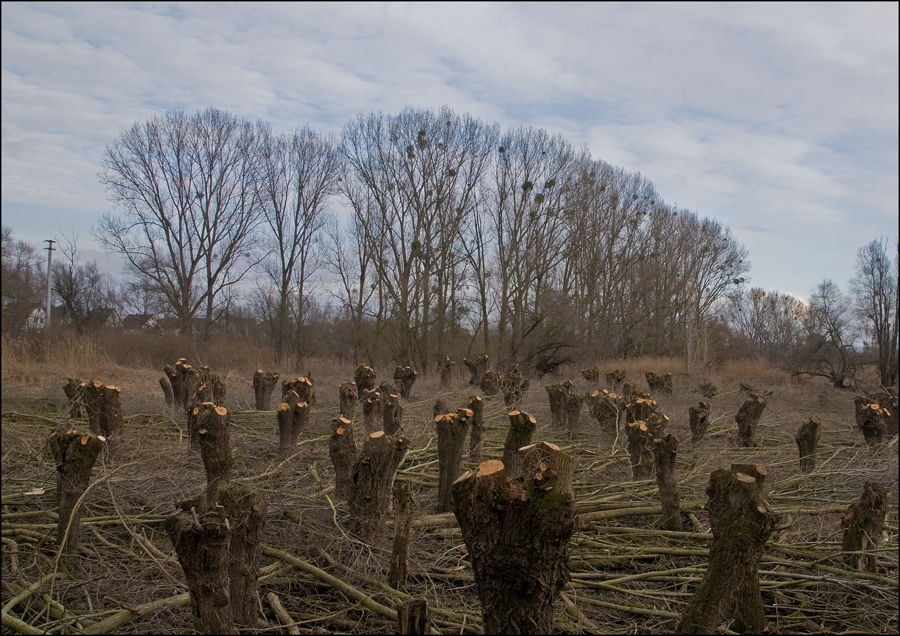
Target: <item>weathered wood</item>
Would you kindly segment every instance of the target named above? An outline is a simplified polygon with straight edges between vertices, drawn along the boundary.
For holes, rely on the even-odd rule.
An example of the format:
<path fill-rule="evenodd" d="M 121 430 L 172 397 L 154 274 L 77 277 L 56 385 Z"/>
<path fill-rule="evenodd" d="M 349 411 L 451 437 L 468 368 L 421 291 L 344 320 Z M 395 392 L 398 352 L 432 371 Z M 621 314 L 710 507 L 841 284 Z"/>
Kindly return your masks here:
<path fill-rule="evenodd" d="M 292 379 L 286 379 L 282 381 L 282 401 L 288 401 L 284 398 L 291 391 L 295 392 L 299 398 L 299 402 L 305 402 L 312 407 L 315 403 L 315 392 L 311 376 L 300 376 Z"/>
<path fill-rule="evenodd" d="M 590 395 L 590 413 L 593 418 L 597 420 L 600 430 L 615 433 L 617 429 L 619 419 L 625 405 L 621 397 L 617 394 L 606 389 L 596 391 Z"/>
<path fill-rule="evenodd" d="M 526 412 L 519 410 L 513 410 L 508 415 L 510 426 L 504 446 L 503 463 L 506 467 L 507 472 L 511 475 L 518 475 L 521 471 L 521 459 L 519 455 L 519 449 L 530 444 L 532 436 L 536 428 L 536 419 Z"/>
<path fill-rule="evenodd" d="M 381 430 L 368 434 L 355 464 L 349 500 L 350 530 L 364 540 L 374 539 L 381 531 L 390 501 L 394 476 L 406 453 L 409 443 L 404 437 L 387 435 Z"/>
<path fill-rule="evenodd" d="M 427 601 L 424 599 L 410 599 L 403 602 L 398 608 L 398 612 L 399 634 L 403 636 L 407 635 L 411 636 L 426 635 L 431 634 L 431 623 L 429 618 Z"/>
<path fill-rule="evenodd" d="M 755 434 L 756 428 L 767 403 L 764 397 L 754 392 L 749 395 L 747 400 L 743 403 L 735 417 L 738 428 L 738 442 L 740 447 L 752 447 L 757 445 Z"/>
<path fill-rule="evenodd" d="M 657 374 L 651 371 L 646 371 L 645 376 L 650 391 L 668 395 L 671 395 L 673 390 L 673 377 L 671 373 Z"/>
<path fill-rule="evenodd" d="M 79 543 L 80 523 L 82 506 L 76 505 L 88 487 L 93 466 L 105 443 L 104 437 L 80 433 L 72 429 L 65 430 L 60 429 L 50 435 L 49 445 L 56 463 L 56 477 L 58 512 L 57 541 L 63 555 L 74 554 Z"/>
<path fill-rule="evenodd" d="M 395 384 L 399 389 L 400 396 L 404 399 L 409 399 L 412 387 L 416 381 L 417 372 L 408 366 L 404 367 L 397 366 L 393 377 Z"/>
<path fill-rule="evenodd" d="M 450 356 L 444 356 L 441 362 L 440 373 L 440 386 L 444 388 L 448 387 L 451 383 L 455 362 L 451 360 Z"/>
<path fill-rule="evenodd" d="M 277 385 L 280 378 L 279 374 L 271 371 L 264 371 L 260 369 L 255 372 L 253 379 L 253 383 L 255 403 L 255 409 L 259 411 L 266 411 L 270 410 L 271 398 L 274 389 Z"/>
<path fill-rule="evenodd" d="M 620 386 L 624 381 L 626 376 L 625 372 L 618 370 L 613 371 L 605 374 L 606 382 L 616 387 Z"/>
<path fill-rule="evenodd" d="M 381 394 L 377 391 L 373 389 L 369 390 L 367 389 L 364 394 L 363 399 L 363 411 L 364 427 L 367 434 L 382 430 L 383 422 L 383 418 L 381 414 L 382 404 Z"/>
<path fill-rule="evenodd" d="M 302 401 L 292 405 L 286 401 L 277 406 L 277 418 L 279 430 L 279 454 L 283 457 L 288 457 L 296 446 L 300 433 L 307 423 L 309 415 L 309 405 Z"/>
<path fill-rule="evenodd" d="M 697 443 L 704 437 L 707 431 L 709 423 L 709 415 L 710 411 L 707 403 L 700 401 L 698 407 L 689 407 L 689 425 L 691 432 L 690 443 Z"/>
<path fill-rule="evenodd" d="M 876 572 L 876 557 L 869 552 L 881 542 L 886 510 L 887 494 L 885 488 L 876 483 L 865 481 L 861 498 L 850 506 L 841 521 L 842 535 L 842 550 L 845 554 L 844 559 L 848 566 L 860 571 Z"/>
<path fill-rule="evenodd" d="M 880 406 L 880 404 L 862 396 L 857 396 L 854 400 L 857 426 L 861 432 L 868 446 L 870 447 L 879 445 L 883 443 L 887 428 L 888 412 Z"/>
<path fill-rule="evenodd" d="M 393 435 L 399 432 L 402 426 L 403 407 L 400 402 L 401 395 L 393 392 L 388 394 L 382 394 L 382 411 L 383 429 L 387 435 Z"/>
<path fill-rule="evenodd" d="M 629 422 L 625 428 L 632 471 L 632 478 L 637 481 L 652 478 L 654 471 L 653 440 L 655 436 L 644 421 Z"/>
<path fill-rule="evenodd" d="M 197 431 L 199 438 L 200 452 L 207 475 L 207 485 L 206 498 L 210 509 L 217 500 L 218 490 L 226 483 L 230 481 L 232 464 L 229 427 L 229 411 L 224 407 L 207 402 L 199 405 L 197 419 Z"/>
<path fill-rule="evenodd" d="M 433 406 L 432 413 L 434 418 L 440 415 L 451 412 L 450 408 L 442 398 L 437 398 Z"/>
<path fill-rule="evenodd" d="M 489 370 L 484 373 L 479 386 L 482 392 L 486 395 L 495 395 L 499 393 L 502 379 L 500 373 L 495 370 Z"/>
<path fill-rule="evenodd" d="M 339 417 L 332 420 L 332 431 L 329 443 L 329 453 L 335 472 L 335 497 L 345 500 L 349 497 L 357 451 L 353 435 L 351 420 L 344 417 Z"/>
<path fill-rule="evenodd" d="M 476 386 L 480 386 L 483 378 L 488 369 L 489 358 L 486 353 L 477 357 L 471 361 L 466 358 L 462 360 L 469 370 L 471 375 L 469 384 Z"/>
<path fill-rule="evenodd" d="M 339 412 L 341 417 L 351 420 L 356 410 L 358 399 L 358 394 L 355 382 L 344 382 L 339 385 Z"/>
<path fill-rule="evenodd" d="M 795 435 L 795 440 L 798 446 L 800 461 L 800 467 L 801 473 L 808 473 L 815 469 L 815 456 L 817 444 L 819 440 L 821 425 L 820 419 L 816 416 L 811 416 L 809 420 L 800 427 Z"/>
<path fill-rule="evenodd" d="M 599 383 L 599 369 L 596 367 L 581 369 L 582 375 L 588 383 Z"/>
<path fill-rule="evenodd" d="M 582 407 L 584 403 L 584 396 L 571 391 L 566 397 L 565 412 L 566 427 L 570 438 L 574 436 L 578 429 Z"/>
<path fill-rule="evenodd" d="M 680 512 L 680 504 L 677 481 L 675 476 L 676 458 L 678 443 L 678 439 L 671 434 L 661 438 L 654 438 L 653 443 L 654 463 L 658 488 L 663 512 L 662 517 L 662 526 L 664 530 L 682 531 L 683 527 Z"/>
<path fill-rule="evenodd" d="M 165 404 L 168 408 L 172 408 L 174 405 L 174 396 L 169 379 L 164 376 L 159 379 L 159 383 L 164 395 Z"/>
<path fill-rule="evenodd" d="M 109 439 L 120 434 L 124 425 L 124 418 L 122 413 L 120 397 L 121 389 L 113 385 L 106 385 L 98 379 L 84 385 L 83 394 L 91 432 Z"/>
<path fill-rule="evenodd" d="M 524 481 L 533 480 L 533 487 L 545 491 L 553 490 L 560 495 L 570 495 L 574 497 L 573 480 L 578 461 L 573 457 L 562 452 L 557 445 L 544 441 L 537 443 L 531 444 L 519 449 L 520 460 Z"/>
<path fill-rule="evenodd" d="M 467 409 L 461 409 L 455 413 L 445 413 L 435 417 L 435 423 L 437 439 L 439 474 L 438 500 L 437 509 L 438 513 L 451 511 L 451 487 L 454 480 L 459 476 L 465 438 L 473 412 Z"/>
<path fill-rule="evenodd" d="M 648 422 L 651 418 L 652 414 L 656 412 L 658 404 L 655 400 L 643 397 L 637 397 L 625 405 L 625 423 L 630 423 L 640 421 Z"/>
<path fill-rule="evenodd" d="M 414 503 L 407 482 L 396 482 L 393 486 L 392 498 L 394 515 L 394 535 L 392 547 L 392 554 L 388 580 L 389 585 L 393 588 L 400 590 L 404 589 L 407 577 L 407 562 L 409 542 L 409 535 L 414 507 Z"/>
<path fill-rule="evenodd" d="M 86 383 L 77 378 L 69 378 L 66 384 L 62 387 L 68 400 L 70 414 L 70 418 L 79 418 L 84 416 L 84 391 Z"/>
<path fill-rule="evenodd" d="M 757 486 L 760 494 L 764 493 L 764 483 L 767 477 L 767 469 L 764 464 L 758 463 L 732 463 L 729 470 L 753 477 L 756 481 Z"/>
<path fill-rule="evenodd" d="M 267 507 L 265 494 L 247 485 L 229 483 L 219 489 L 218 500 L 224 508 L 230 523 L 231 533 L 229 549 L 231 557 L 230 562 L 230 601 L 233 620 L 240 624 L 255 627 L 258 614 L 258 589 L 260 542 L 265 526 Z"/>
<path fill-rule="evenodd" d="M 483 401 L 481 397 L 476 395 L 471 397 L 466 407 L 474 414 L 470 420 L 470 437 L 469 458 L 477 464 L 481 463 L 484 430 L 483 409 Z"/>
<path fill-rule="evenodd" d="M 507 372 L 501 383 L 501 388 L 504 398 L 504 402 L 507 408 L 518 404 L 527 390 L 529 385 L 528 379 L 522 376 L 516 362 Z"/>
<path fill-rule="evenodd" d="M 560 428 L 564 427 L 566 415 L 566 401 L 568 394 L 568 387 L 562 384 L 558 383 L 544 387 L 547 392 L 548 396 L 551 419 L 551 426 Z"/>
<path fill-rule="evenodd" d="M 701 583 L 691 598 L 676 628 L 676 634 L 717 634 L 722 623 L 730 623 L 729 629 L 739 633 L 762 633 L 767 624 L 759 584 L 758 567 L 764 546 L 777 521 L 777 515 L 771 512 L 761 498 L 756 479 L 748 475 L 726 470 L 712 472 L 707 488 L 709 513 L 713 539 L 709 554 L 709 565 Z"/>
<path fill-rule="evenodd" d="M 370 367 L 364 364 L 360 364 L 356 370 L 354 376 L 354 381 L 357 388 L 359 401 L 364 401 L 364 391 L 375 389 L 376 372 Z"/>

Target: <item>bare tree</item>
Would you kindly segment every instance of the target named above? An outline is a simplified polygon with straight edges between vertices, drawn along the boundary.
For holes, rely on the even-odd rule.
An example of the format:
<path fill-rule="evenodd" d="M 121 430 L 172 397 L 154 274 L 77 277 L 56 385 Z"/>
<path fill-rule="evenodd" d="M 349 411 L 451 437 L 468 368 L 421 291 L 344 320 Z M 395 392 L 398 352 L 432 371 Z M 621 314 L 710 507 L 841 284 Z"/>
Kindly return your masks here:
<path fill-rule="evenodd" d="M 889 243 L 885 237 L 861 247 L 857 252 L 856 273 L 850 284 L 850 289 L 854 299 L 857 313 L 863 324 L 875 355 L 880 381 L 884 387 L 892 387 L 898 380 L 898 288 L 900 288 L 900 252 L 892 262 L 889 252 Z"/>
<path fill-rule="evenodd" d="M 2 225 L 2 265 L 0 283 L 0 290 L 2 290 L 2 303 L 3 309 L 15 302 L 33 303 L 41 300 L 40 271 L 40 259 L 34 246 L 28 243 L 14 238 L 12 228 L 6 225 Z"/>
<path fill-rule="evenodd" d="M 768 291 L 756 287 L 729 298 L 723 312 L 723 317 L 733 333 L 742 338 L 752 351 L 782 365 L 790 365 L 802 348 L 804 335 L 804 325 L 808 311 L 807 305 L 796 297 L 776 291 Z"/>
<path fill-rule="evenodd" d="M 52 291 L 61 300 L 63 309 L 70 323 L 75 326 L 80 326 L 91 311 L 97 308 L 117 305 L 117 300 L 115 291 L 106 278 L 99 270 L 94 260 L 83 265 L 78 257 L 77 235 L 73 233 L 71 237 L 64 237 L 57 242 L 60 255 L 53 264 L 51 282 Z"/>
<path fill-rule="evenodd" d="M 852 313 L 850 300 L 833 281 L 826 279 L 813 290 L 810 300 L 810 306 L 806 321 L 806 345 L 793 370 L 795 374 L 802 374 L 826 377 L 832 382 L 835 388 L 849 388 L 858 367 L 859 358 L 854 346 L 858 341 L 860 335 Z"/>

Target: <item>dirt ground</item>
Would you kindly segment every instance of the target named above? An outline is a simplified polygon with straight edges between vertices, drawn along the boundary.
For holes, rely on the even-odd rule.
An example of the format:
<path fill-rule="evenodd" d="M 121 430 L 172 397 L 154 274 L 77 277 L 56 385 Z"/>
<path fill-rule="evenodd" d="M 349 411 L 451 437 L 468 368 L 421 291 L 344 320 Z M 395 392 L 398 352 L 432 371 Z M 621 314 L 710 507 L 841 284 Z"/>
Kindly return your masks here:
<path fill-rule="evenodd" d="M 600 365 L 600 385 L 588 383 L 575 367 L 562 367 L 557 377 L 533 378 L 519 406 L 539 422 L 532 441 L 550 441 L 578 459 L 575 490 L 580 521 L 570 543 L 571 582 L 557 602 L 554 626 L 558 633 L 670 633 L 705 572 L 711 538 L 704 491 L 711 472 L 738 463 L 762 463 L 769 470 L 764 490 L 771 507 L 782 516 L 760 563 L 760 584 L 770 633 L 898 633 L 898 439 L 870 449 L 855 426 L 853 392 L 837 390 L 815 379 L 801 384 L 771 370 L 732 367 L 699 379 L 676 373 L 673 395 L 652 395 L 671 420 L 667 430 L 680 438 L 676 472 L 686 532 L 660 531 L 658 514 L 629 512 L 658 504 L 656 480 L 632 481 L 625 434 L 600 431 L 585 409 L 575 433 L 551 428 L 546 385 L 570 379 L 582 393 L 605 387 L 604 373 L 617 365 Z M 186 599 L 185 579 L 161 522 L 180 501 L 200 494 L 206 483 L 201 457 L 189 450 L 185 417 L 166 408 L 158 382 L 162 370 L 115 367 L 55 370 L 42 367 L 4 364 L 2 383 L 2 602 L 4 606 L 34 583 L 34 591 L 4 609 L 4 632 L 192 634 L 194 622 Z M 404 405 L 403 428 L 411 447 L 396 477 L 409 483 L 415 504 L 407 584 L 401 591 L 386 586 L 393 529 L 388 523 L 381 538 L 364 544 L 345 530 L 346 504 L 330 497 L 334 476 L 327 448 L 331 422 L 338 412 L 338 384 L 352 379 L 356 364 L 312 360 L 306 369 L 276 369 L 282 376 L 311 375 L 317 399 L 293 456 L 280 458 L 275 413 L 253 411 L 252 370 L 217 369 L 227 386 L 235 480 L 258 487 L 267 496 L 268 514 L 262 543 L 271 550 L 261 560 L 259 624 L 241 627 L 241 633 L 289 633 L 274 615 L 266 596 L 275 593 L 300 633 L 397 633 L 392 611 L 408 598 L 426 598 L 434 628 L 441 633 L 481 633 L 480 607 L 462 536 L 452 514 L 436 515 L 438 468 L 432 406 L 439 397 L 455 410 L 481 391 L 471 385 L 461 360 L 450 387 L 441 389 L 437 371 L 419 377 Z M 71 424 L 86 433 L 87 421 L 70 421 L 62 384 L 76 373 L 120 386 L 126 427 L 120 444 L 99 458 L 85 499 L 78 557 L 56 560 L 56 470 L 46 441 L 57 426 Z M 866 480 L 883 485 L 890 501 L 873 574 L 848 570 L 841 557 L 841 517 L 860 496 Z M 500 459 L 508 427 L 508 408 L 500 395 L 484 396 L 486 433 L 483 459 Z M 743 383 L 767 397 L 754 448 L 739 448 L 734 416 L 747 395 Z M 814 414 L 823 421 L 815 471 L 801 474 L 794 433 Z M 703 400 L 697 386 L 708 379 L 719 389 L 710 402 L 710 427 L 704 440 L 689 444 L 688 408 Z M 625 378 L 647 392 L 643 371 L 679 371 L 661 361 L 631 362 Z M 311 567 L 302 567 L 270 556 L 278 549 Z M 359 408 L 353 423 L 358 445 L 364 436 Z M 379 381 L 391 381 L 393 367 L 376 367 Z M 609 510 L 605 519 L 592 521 L 584 515 Z M 465 457 L 462 470 L 475 468 Z"/>

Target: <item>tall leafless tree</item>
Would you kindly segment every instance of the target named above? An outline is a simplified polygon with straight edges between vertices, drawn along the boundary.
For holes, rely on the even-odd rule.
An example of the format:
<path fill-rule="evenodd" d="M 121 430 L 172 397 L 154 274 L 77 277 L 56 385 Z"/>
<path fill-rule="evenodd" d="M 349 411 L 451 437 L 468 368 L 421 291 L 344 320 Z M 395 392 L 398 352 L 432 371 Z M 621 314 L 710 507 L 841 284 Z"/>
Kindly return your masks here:
<path fill-rule="evenodd" d="M 874 351 L 880 380 L 884 387 L 892 387 L 898 380 L 898 289 L 900 289 L 900 248 L 892 260 L 889 250 L 889 241 L 885 238 L 873 241 L 858 250 L 856 262 L 856 273 L 850 284 L 850 288 L 856 307 L 857 312 Z"/>

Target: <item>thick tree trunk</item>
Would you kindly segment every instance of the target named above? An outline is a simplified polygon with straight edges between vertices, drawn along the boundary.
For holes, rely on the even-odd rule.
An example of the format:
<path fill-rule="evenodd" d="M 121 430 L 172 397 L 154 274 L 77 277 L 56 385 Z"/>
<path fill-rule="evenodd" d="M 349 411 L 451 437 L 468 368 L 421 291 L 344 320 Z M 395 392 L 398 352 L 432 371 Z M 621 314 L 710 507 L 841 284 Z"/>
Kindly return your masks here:
<path fill-rule="evenodd" d="M 382 431 L 377 431 L 368 435 L 359 454 L 354 469 L 349 500 L 350 530 L 364 540 L 374 539 L 381 531 L 390 501 L 394 476 L 406 453 L 408 442 L 404 437 L 387 435 Z"/>
<path fill-rule="evenodd" d="M 813 471 L 815 467 L 815 453 L 820 434 L 821 422 L 817 416 L 812 416 L 808 421 L 801 426 L 795 435 L 795 440 L 799 448 L 800 467 L 801 473 L 809 473 Z"/>
<path fill-rule="evenodd" d="M 525 465 L 529 471 L 521 478 L 507 479 L 508 472 L 502 461 L 492 460 L 481 463 L 475 473 L 465 472 L 453 485 L 453 505 L 471 560 L 482 609 L 485 634 L 552 634 L 553 605 L 569 578 L 568 559 L 568 544 L 575 527 L 575 502 L 571 486 L 571 476 L 574 471 L 573 460 L 558 452 L 549 452 L 542 446 L 540 450 L 526 449 L 531 459 L 519 459 L 519 466 Z M 536 466 L 531 466 L 536 455 L 542 456 Z"/>
<path fill-rule="evenodd" d="M 213 507 L 214 502 L 218 501 L 217 496 L 218 490 L 226 483 L 230 481 L 232 462 L 229 427 L 229 413 L 226 408 L 208 402 L 200 405 L 197 417 L 197 430 L 201 455 L 207 475 L 207 485 L 206 498 L 209 508 Z"/>
<path fill-rule="evenodd" d="M 345 382 L 340 384 L 339 389 L 339 412 L 341 417 L 352 420 L 356 409 L 358 398 L 357 390 L 355 382 Z"/>
<path fill-rule="evenodd" d="M 371 368 L 362 363 L 355 371 L 354 379 L 358 392 L 358 399 L 363 402 L 364 396 L 364 392 L 367 390 L 372 390 L 375 388 L 376 372 Z"/>
<path fill-rule="evenodd" d="M 775 525 L 777 517 L 763 502 L 754 477 L 734 471 L 719 470 L 712 473 L 707 488 L 713 538 L 707 571 L 702 581 L 689 602 L 676 629 L 677 634 L 716 634 L 724 621 L 728 628 L 739 633 L 762 633 L 766 623 L 758 576 L 758 566 L 765 544 Z"/>
<path fill-rule="evenodd" d="M 160 386 L 163 392 L 166 406 L 171 409 L 174 405 L 174 396 L 169 379 L 166 377 L 160 377 L 159 382 Z"/>
<path fill-rule="evenodd" d="M 500 392 L 501 376 L 499 372 L 494 370 L 489 370 L 484 373 L 479 386 L 482 392 L 486 395 L 495 395 Z"/>
<path fill-rule="evenodd" d="M 187 411 L 195 406 L 199 403 L 196 399 L 196 394 L 201 383 L 198 370 L 193 367 L 182 360 L 175 364 L 178 375 L 178 385 L 180 389 L 180 395 L 175 395 L 177 405 L 180 401 L 182 411 Z"/>
<path fill-rule="evenodd" d="M 111 385 L 105 385 L 99 380 L 95 380 L 85 385 L 84 396 L 91 429 L 94 434 L 109 439 L 121 433 L 124 425 L 124 419 L 122 414 L 120 396 L 121 388 Z"/>
<path fill-rule="evenodd" d="M 279 430 L 279 454 L 283 457 L 288 457 L 296 446 L 299 436 L 309 417 L 309 405 L 302 401 L 292 405 L 286 401 L 277 406 L 277 418 Z"/>
<path fill-rule="evenodd" d="M 84 398 L 84 392 L 86 383 L 76 378 L 69 378 L 66 384 L 62 387 L 68 400 L 70 412 L 70 418 L 79 418 L 83 416 Z"/>
<path fill-rule="evenodd" d="M 639 421 L 650 422 L 652 416 L 656 411 L 658 404 L 655 400 L 642 397 L 637 397 L 626 404 L 625 411 L 625 422 L 628 424 Z"/>
<path fill-rule="evenodd" d="M 740 447 L 753 447 L 757 445 L 755 434 L 756 428 L 767 403 L 765 398 L 756 393 L 751 393 L 747 400 L 743 403 L 735 417 L 738 428 L 738 441 Z"/>
<path fill-rule="evenodd" d="M 400 402 L 401 395 L 394 393 L 390 393 L 382 396 L 382 411 L 383 429 L 387 435 L 394 435 L 399 431 L 402 425 L 403 408 Z"/>
<path fill-rule="evenodd" d="M 886 437 L 891 438 L 898 435 L 898 423 L 900 423 L 900 400 L 897 395 L 897 386 L 888 389 L 888 394 L 879 400 L 880 407 L 886 411 L 886 428 L 885 433 Z"/>
<path fill-rule="evenodd" d="M 521 375 L 517 364 L 515 364 L 507 373 L 502 382 L 502 390 L 504 397 L 504 402 L 507 407 L 517 405 L 521 400 L 529 385 L 529 381 Z"/>
<path fill-rule="evenodd" d="M 486 353 L 476 357 L 474 361 L 471 361 L 466 358 L 462 360 L 468 368 L 471 375 L 469 384 L 476 386 L 480 386 L 484 377 L 484 376 L 488 369 L 489 358 Z"/>
<path fill-rule="evenodd" d="M 245 625 L 255 627 L 258 614 L 258 585 L 260 544 L 265 525 L 267 507 L 265 494 L 245 485 L 226 484 L 219 491 L 218 497 L 228 516 L 231 528 L 230 547 L 231 560 L 230 565 L 230 601 L 233 621 Z"/>
<path fill-rule="evenodd" d="M 600 430 L 615 433 L 617 429 L 620 414 L 624 406 L 622 399 L 617 394 L 606 389 L 602 389 L 594 392 L 590 397 L 591 403 L 590 409 L 591 417 L 597 420 Z"/>
<path fill-rule="evenodd" d="M 363 398 L 363 406 L 364 426 L 367 434 L 382 430 L 383 424 L 383 418 L 381 414 L 382 405 L 381 394 L 377 391 L 373 389 L 367 390 Z"/>
<path fill-rule="evenodd" d="M 253 380 L 255 403 L 255 409 L 259 411 L 270 411 L 271 397 L 280 377 L 279 374 L 271 371 L 264 372 L 260 369 L 255 372 Z"/>
<path fill-rule="evenodd" d="M 845 553 L 845 561 L 849 567 L 862 571 L 876 572 L 875 556 L 867 551 L 878 546 L 881 541 L 886 511 L 886 490 L 880 485 L 866 480 L 861 498 L 849 507 L 841 522 L 843 534 L 842 549 Z"/>
<path fill-rule="evenodd" d="M 408 483 L 404 482 L 398 482 L 393 485 L 392 497 L 394 516 L 394 534 L 388 584 L 394 589 L 403 590 L 405 586 L 407 577 L 407 561 L 409 542 L 409 537 L 414 505 Z"/>
<path fill-rule="evenodd" d="M 680 512 L 680 505 L 677 481 L 675 476 L 676 458 L 678 443 L 678 439 L 671 434 L 664 437 L 654 439 L 654 447 L 653 447 L 656 476 L 662 508 L 662 526 L 665 530 L 682 531 L 683 527 Z"/>
<path fill-rule="evenodd" d="M 427 635 L 431 633 L 431 623 L 429 618 L 427 601 L 424 599 L 410 599 L 402 603 L 398 608 L 398 612 L 399 634 L 403 636 L 412 636 Z"/>
<path fill-rule="evenodd" d="M 56 462 L 58 515 L 57 534 L 57 543 L 61 548 L 64 555 L 73 554 L 78 546 L 80 530 L 81 506 L 77 506 L 78 501 L 88 487 L 93 466 L 105 443 L 103 436 L 83 435 L 71 429 L 64 431 L 60 429 L 50 435 L 49 445 Z"/>
<path fill-rule="evenodd" d="M 441 363 L 440 378 L 440 386 L 444 388 L 448 387 L 451 383 L 453 371 L 455 364 L 450 358 L 449 356 L 445 356 Z"/>
<path fill-rule="evenodd" d="M 416 381 L 417 372 L 410 367 L 400 367 L 398 366 L 395 371 L 393 378 L 395 382 L 395 386 L 399 388 L 401 397 L 405 399 L 409 399 L 412 387 Z"/>
<path fill-rule="evenodd" d="M 166 519 L 165 526 L 185 575 L 189 590 L 194 619 L 194 629 L 201 634 L 237 634 L 233 619 L 230 595 L 230 547 L 231 529 L 223 508 L 219 506 L 198 518 L 195 509 L 188 512 L 183 511 Z"/>
<path fill-rule="evenodd" d="M 637 421 L 626 424 L 625 431 L 627 436 L 632 472 L 632 477 L 634 481 L 649 479 L 653 476 L 654 466 L 653 441 L 654 437 L 653 433 L 644 421 Z"/>
<path fill-rule="evenodd" d="M 582 407 L 584 400 L 583 396 L 575 393 L 570 393 L 566 398 L 565 410 L 566 428 L 570 438 L 574 437 L 578 429 Z"/>
<path fill-rule="evenodd" d="M 447 413 L 436 416 L 435 421 L 437 441 L 439 472 L 439 482 L 437 512 L 441 513 L 451 511 L 451 487 L 453 482 L 459 476 L 465 438 L 473 412 L 467 409 L 461 409 L 456 413 Z"/>
<path fill-rule="evenodd" d="M 532 436 L 536 427 L 536 419 L 528 413 L 518 410 L 513 410 L 508 414 L 510 425 L 504 448 L 503 463 L 509 475 L 518 475 L 521 470 L 521 460 L 519 454 L 519 449 L 530 444 Z"/>
<path fill-rule="evenodd" d="M 467 408 L 474 414 L 470 420 L 470 438 L 469 457 L 474 463 L 479 464 L 481 463 L 484 430 L 483 411 L 483 402 L 481 396 L 472 396 L 469 401 Z"/>
<path fill-rule="evenodd" d="M 329 443 L 329 453 L 335 472 L 335 497 L 344 501 L 349 497 L 357 451 L 353 435 L 351 420 L 340 416 L 332 421 L 332 432 Z"/>
<path fill-rule="evenodd" d="M 673 385 L 672 383 L 673 377 L 671 373 L 661 374 L 657 374 L 648 370 L 645 375 L 650 391 L 667 395 L 671 395 L 673 390 Z"/>
<path fill-rule="evenodd" d="M 435 402 L 433 406 L 432 413 L 434 418 L 436 418 L 440 415 L 451 412 L 451 410 L 446 403 L 442 398 L 438 398 Z"/>
<path fill-rule="evenodd" d="M 555 428 L 563 428 L 566 416 L 566 400 L 568 396 L 568 388 L 562 384 L 557 383 L 552 385 L 545 386 L 548 396 L 551 419 L 551 425 Z"/>
<path fill-rule="evenodd" d="M 866 442 L 869 447 L 876 446 L 883 443 L 887 427 L 887 412 L 877 402 L 873 402 L 867 398 L 860 396 L 855 397 L 856 415 L 856 422 L 859 429 L 863 435 Z"/>
<path fill-rule="evenodd" d="M 706 434 L 709 422 L 709 405 L 701 400 L 698 407 L 689 407 L 689 424 L 691 432 L 691 436 L 690 440 L 692 444 L 700 441 Z"/>
<path fill-rule="evenodd" d="M 284 398 L 292 391 L 296 393 L 300 402 L 305 402 L 310 406 L 315 405 L 315 392 L 312 380 L 309 376 L 301 376 L 289 380 L 287 379 L 282 381 L 282 401 L 288 401 Z"/>
<path fill-rule="evenodd" d="M 173 398 L 173 405 L 177 411 L 182 411 L 185 407 L 181 399 L 180 376 L 173 365 L 166 365 L 163 370 L 172 390 Z"/>

